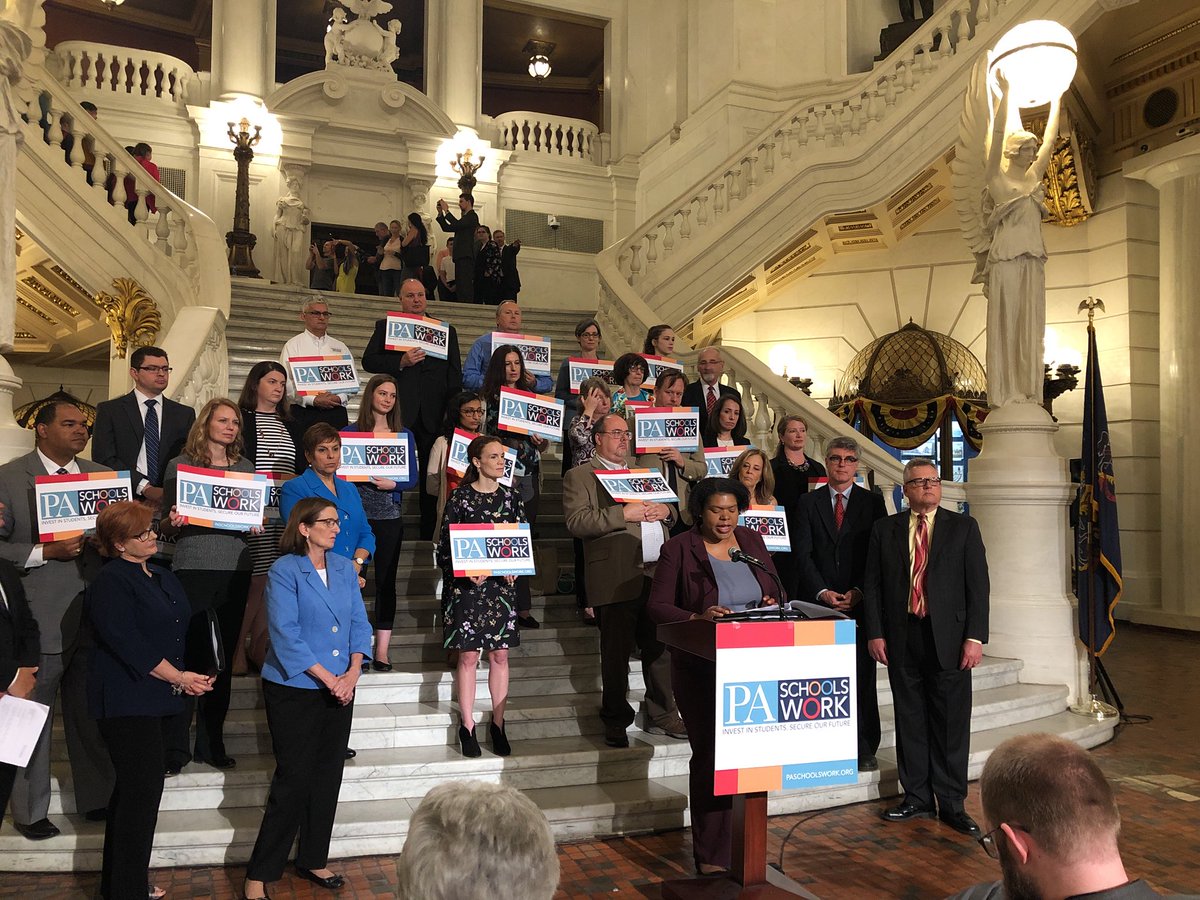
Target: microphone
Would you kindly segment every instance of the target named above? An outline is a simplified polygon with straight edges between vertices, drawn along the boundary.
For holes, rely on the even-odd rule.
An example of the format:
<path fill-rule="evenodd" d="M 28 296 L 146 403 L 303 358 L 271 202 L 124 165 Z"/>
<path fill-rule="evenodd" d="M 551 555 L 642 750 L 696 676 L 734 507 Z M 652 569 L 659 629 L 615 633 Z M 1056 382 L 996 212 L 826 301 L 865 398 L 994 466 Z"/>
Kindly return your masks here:
<path fill-rule="evenodd" d="M 735 547 L 731 547 L 728 554 L 731 561 L 738 562 L 742 562 L 759 569 L 766 571 L 770 571 L 764 562 L 746 553 L 739 548 Z"/>

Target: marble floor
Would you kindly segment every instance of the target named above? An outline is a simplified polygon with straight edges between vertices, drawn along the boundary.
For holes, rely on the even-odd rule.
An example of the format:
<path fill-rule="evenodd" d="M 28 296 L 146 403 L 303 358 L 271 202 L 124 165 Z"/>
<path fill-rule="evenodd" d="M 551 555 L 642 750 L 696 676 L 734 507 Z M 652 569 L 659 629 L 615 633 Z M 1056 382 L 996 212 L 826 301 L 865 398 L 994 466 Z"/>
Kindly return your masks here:
<path fill-rule="evenodd" d="M 1123 625 L 1105 660 L 1132 722 L 1120 727 L 1114 740 L 1093 752 L 1115 786 L 1123 817 L 1122 852 L 1131 877 L 1144 877 L 1161 892 L 1190 893 L 1200 889 L 1200 724 L 1192 689 L 1200 680 L 1200 635 Z M 892 897 L 913 900 L 942 897 L 970 883 L 997 877 L 997 867 L 976 844 L 929 820 L 903 825 L 887 825 L 876 819 L 881 803 L 874 802 L 771 819 L 768 848 L 772 861 L 781 860 L 786 873 L 820 897 L 850 900 Z M 562 879 L 558 898 L 658 898 L 660 880 L 685 875 L 690 868 L 690 841 L 687 830 L 652 835 L 560 845 Z M 243 871 L 240 867 L 155 870 L 153 881 L 167 889 L 170 899 L 237 897 Z M 96 874 L 54 875 L 0 873 L 0 898 L 87 898 L 95 894 Z M 336 897 L 395 897 L 396 863 L 392 856 L 339 860 L 334 867 L 348 876 L 348 886 Z M 272 897 L 332 897 L 329 893 L 290 877 L 272 886 Z M 981 814 L 974 787 L 967 807 L 973 815 Z"/>

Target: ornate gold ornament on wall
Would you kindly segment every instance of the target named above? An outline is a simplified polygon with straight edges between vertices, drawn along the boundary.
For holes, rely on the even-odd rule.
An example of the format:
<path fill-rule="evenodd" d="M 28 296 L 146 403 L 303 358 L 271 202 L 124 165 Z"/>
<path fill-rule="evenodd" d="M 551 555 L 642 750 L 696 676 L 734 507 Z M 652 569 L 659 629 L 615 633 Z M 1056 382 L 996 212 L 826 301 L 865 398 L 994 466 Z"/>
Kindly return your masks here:
<path fill-rule="evenodd" d="M 1068 135 L 1059 135 L 1044 178 L 1046 194 L 1043 204 L 1043 221 L 1065 227 L 1073 226 L 1087 220 L 1094 213 L 1098 176 L 1093 142 L 1081 135 L 1078 126 L 1068 118 Z M 1045 128 L 1045 116 L 1026 123 L 1026 127 L 1035 134 Z"/>
<path fill-rule="evenodd" d="M 116 294 L 100 293 L 95 298 L 97 303 L 103 310 L 112 335 L 112 343 L 118 359 L 125 359 L 128 349 L 151 345 L 161 327 L 161 316 L 156 303 L 134 279 L 119 277 L 112 282 Z"/>

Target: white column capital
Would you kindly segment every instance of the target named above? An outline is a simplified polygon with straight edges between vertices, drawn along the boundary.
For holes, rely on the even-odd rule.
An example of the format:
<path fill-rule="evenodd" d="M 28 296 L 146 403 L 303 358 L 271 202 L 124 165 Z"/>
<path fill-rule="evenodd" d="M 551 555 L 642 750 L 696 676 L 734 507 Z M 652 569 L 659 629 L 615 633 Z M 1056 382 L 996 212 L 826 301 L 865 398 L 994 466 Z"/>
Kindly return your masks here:
<path fill-rule="evenodd" d="M 1200 135 L 1195 135 L 1134 158 L 1125 162 L 1122 170 L 1125 177 L 1145 181 L 1158 190 L 1173 181 L 1189 176 L 1200 175 Z"/>

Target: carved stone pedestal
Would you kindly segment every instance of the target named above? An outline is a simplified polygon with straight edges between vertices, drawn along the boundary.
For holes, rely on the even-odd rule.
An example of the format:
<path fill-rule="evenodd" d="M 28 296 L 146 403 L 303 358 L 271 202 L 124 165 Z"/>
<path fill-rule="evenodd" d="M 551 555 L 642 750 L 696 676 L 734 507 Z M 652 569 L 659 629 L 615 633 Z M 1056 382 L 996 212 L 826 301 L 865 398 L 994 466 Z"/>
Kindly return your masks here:
<path fill-rule="evenodd" d="M 1087 680 L 1079 680 L 1086 667 L 1082 644 L 1077 641 L 1074 599 L 1069 590 L 1069 543 L 1067 509 L 1074 496 L 1066 461 L 1054 452 L 1052 440 L 1057 427 L 1043 408 L 1031 403 L 1009 405 L 992 411 L 980 429 L 984 436 L 983 451 L 971 464 L 967 493 L 971 513 L 979 522 L 987 553 L 991 583 L 990 639 L 985 652 L 992 656 L 1021 659 L 1025 664 L 1020 676 L 1022 682 L 1068 685 L 1072 703 Z"/>

